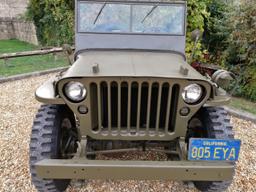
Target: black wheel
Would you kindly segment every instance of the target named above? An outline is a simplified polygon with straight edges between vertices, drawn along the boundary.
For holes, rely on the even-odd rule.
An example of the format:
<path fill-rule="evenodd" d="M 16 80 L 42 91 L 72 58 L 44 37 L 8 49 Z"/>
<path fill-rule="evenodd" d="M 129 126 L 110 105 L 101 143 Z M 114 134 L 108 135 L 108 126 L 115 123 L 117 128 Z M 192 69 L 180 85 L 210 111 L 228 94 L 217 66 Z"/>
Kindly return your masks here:
<path fill-rule="evenodd" d="M 72 158 L 72 154 L 76 152 L 78 137 L 76 126 L 76 122 L 73 113 L 64 105 L 44 105 L 40 107 L 33 124 L 30 145 L 30 170 L 31 174 L 32 182 L 38 191 L 43 192 L 58 192 L 65 191 L 69 184 L 71 180 L 57 180 L 41 179 L 37 176 L 35 168 L 35 163 L 41 160 L 46 159 L 65 159 Z"/>
<path fill-rule="evenodd" d="M 197 130 L 201 128 L 201 134 L 192 130 L 190 134 L 192 136 L 194 131 L 194 137 L 204 137 L 208 138 L 225 139 L 232 139 L 234 138 L 234 134 L 232 130 L 232 127 L 230 123 L 230 119 L 227 113 L 223 108 L 212 107 L 208 107 L 206 108 L 202 108 L 197 117 L 193 120 Z M 223 191 L 227 190 L 230 185 L 233 181 L 216 181 L 218 182 L 212 181 L 194 181 L 194 184 L 197 189 L 204 192 L 214 192 Z"/>

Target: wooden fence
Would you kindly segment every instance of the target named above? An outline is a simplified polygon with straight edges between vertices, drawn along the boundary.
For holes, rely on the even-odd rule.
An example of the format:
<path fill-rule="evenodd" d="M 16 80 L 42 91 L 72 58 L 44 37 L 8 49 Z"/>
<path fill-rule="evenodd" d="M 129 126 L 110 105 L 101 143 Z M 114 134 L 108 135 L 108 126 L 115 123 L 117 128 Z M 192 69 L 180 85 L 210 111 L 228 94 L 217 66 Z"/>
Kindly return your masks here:
<path fill-rule="evenodd" d="M 13 66 L 9 64 L 10 59 L 23 57 L 40 56 L 44 55 L 53 54 L 54 58 L 54 62 L 55 62 L 57 57 L 55 56 L 59 53 L 63 53 L 67 60 L 70 65 L 73 63 L 73 53 L 75 49 L 74 46 L 64 45 L 63 46 L 63 47 L 42 48 L 41 50 L 25 51 L 21 52 L 9 53 L 0 54 L 0 60 L 4 60 L 4 66 L 7 67 Z"/>
<path fill-rule="evenodd" d="M 70 52 L 74 50 L 74 47 L 62 47 L 64 48 L 59 47 L 55 47 L 55 48 L 46 49 L 30 51 L 18 52 L 14 53 L 10 53 L 0 54 L 0 59 L 8 60 L 8 59 L 20 57 L 32 56 L 39 55 L 45 55 L 53 53 L 64 52 L 68 54 L 70 54 Z"/>

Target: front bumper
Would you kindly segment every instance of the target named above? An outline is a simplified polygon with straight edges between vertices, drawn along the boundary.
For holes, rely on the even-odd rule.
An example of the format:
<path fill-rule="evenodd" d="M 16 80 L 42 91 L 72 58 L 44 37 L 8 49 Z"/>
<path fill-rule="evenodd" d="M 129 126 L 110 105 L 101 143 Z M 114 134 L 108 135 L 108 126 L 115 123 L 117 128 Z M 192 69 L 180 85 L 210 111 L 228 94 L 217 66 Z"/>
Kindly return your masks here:
<path fill-rule="evenodd" d="M 39 177 L 47 179 L 124 179 L 147 180 L 169 180 L 192 181 L 216 181 L 231 180 L 234 173 L 234 164 L 227 162 L 204 162 L 182 161 L 118 161 L 96 160 L 78 159 L 62 160 L 46 159 L 48 160 L 43 160 L 36 163 L 36 170 Z"/>

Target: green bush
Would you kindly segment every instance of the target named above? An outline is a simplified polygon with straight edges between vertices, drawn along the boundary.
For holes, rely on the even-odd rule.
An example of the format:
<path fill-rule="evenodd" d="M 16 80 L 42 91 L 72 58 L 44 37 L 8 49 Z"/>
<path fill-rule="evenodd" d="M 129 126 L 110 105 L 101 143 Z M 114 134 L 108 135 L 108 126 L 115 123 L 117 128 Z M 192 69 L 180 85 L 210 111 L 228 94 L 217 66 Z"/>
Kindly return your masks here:
<path fill-rule="evenodd" d="M 189 58 L 193 49 L 194 45 L 194 43 L 191 38 L 191 32 L 196 29 L 198 29 L 203 33 L 205 29 L 205 25 L 207 22 L 210 16 L 210 14 L 207 9 L 212 0 L 188 0 L 187 2 L 188 6 L 188 10 L 187 27 L 187 40 L 186 49 L 187 57 Z M 202 42 L 199 42 L 196 47 L 195 55 L 195 60 L 201 60 L 203 55 L 203 49 Z"/>
<path fill-rule="evenodd" d="M 231 30 L 228 23 L 229 14 L 227 14 L 231 11 L 231 7 L 230 4 L 223 0 L 212 0 L 212 2 L 208 5 L 207 9 L 210 14 L 210 16 L 207 21 L 205 25 L 205 29 L 203 41 L 203 46 L 204 44 L 205 49 L 207 49 L 210 55 L 210 62 L 221 65 L 222 63 L 223 65 L 223 53 L 226 49 L 228 45 L 227 41 L 231 32 Z"/>
<path fill-rule="evenodd" d="M 236 92 L 237 95 L 246 97 L 252 100 L 256 100 L 256 5 L 254 0 L 242 0 L 240 6 L 236 7 L 229 18 L 229 26 L 232 32 L 228 40 L 228 45 L 225 56 L 226 64 L 233 71 L 238 74 L 238 78 L 240 85 Z"/>
<path fill-rule="evenodd" d="M 240 0 L 240 5 L 236 1 L 216 0 L 212 0 L 212 2 L 208 4 L 208 11 L 210 15 L 205 25 L 205 30 L 203 42 L 204 47 L 209 51 L 210 58 L 208 62 L 221 65 L 227 69 L 237 74 L 237 79 L 239 83 L 235 91 L 235 95 L 247 98 L 252 100 L 256 100 L 256 5 L 254 0 Z"/>
<path fill-rule="evenodd" d="M 74 1 L 70 0 L 43 0 L 45 1 L 37 0 L 30 0 L 28 11 L 28 17 L 33 20 L 36 26 L 37 30 L 37 35 L 42 45 L 55 45 L 59 46 L 65 43 L 73 44 L 74 38 Z"/>

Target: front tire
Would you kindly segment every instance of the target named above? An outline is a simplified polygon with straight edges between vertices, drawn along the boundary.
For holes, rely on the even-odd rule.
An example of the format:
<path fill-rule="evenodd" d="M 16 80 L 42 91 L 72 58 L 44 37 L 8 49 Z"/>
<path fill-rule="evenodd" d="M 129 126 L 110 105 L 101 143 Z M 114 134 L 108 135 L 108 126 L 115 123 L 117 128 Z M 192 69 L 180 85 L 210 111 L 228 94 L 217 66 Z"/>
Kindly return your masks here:
<path fill-rule="evenodd" d="M 30 144 L 30 170 L 31 174 L 32 182 L 38 191 L 43 192 L 60 192 L 65 191 L 69 184 L 70 180 L 44 179 L 38 178 L 35 168 L 35 163 L 41 160 L 46 159 L 57 159 L 68 158 L 65 156 L 63 156 L 63 151 L 61 148 L 62 142 L 66 139 L 62 139 L 68 136 L 65 134 L 64 130 L 69 126 L 70 131 L 75 128 L 75 119 L 73 113 L 64 105 L 44 105 L 40 107 L 33 124 L 31 137 Z M 72 138 L 73 146 L 76 138 Z M 66 125 L 63 128 L 63 122 Z"/>
<path fill-rule="evenodd" d="M 230 123 L 230 119 L 227 113 L 223 108 L 212 107 L 208 107 L 206 108 L 202 108 L 200 112 L 199 113 L 199 117 L 202 124 L 202 128 L 206 128 L 203 136 L 206 138 L 225 139 L 234 139 L 234 134 L 232 130 L 233 127 Z M 197 189 L 204 192 L 221 192 L 227 190 L 230 185 L 231 185 L 232 181 L 194 181 L 194 184 Z"/>

